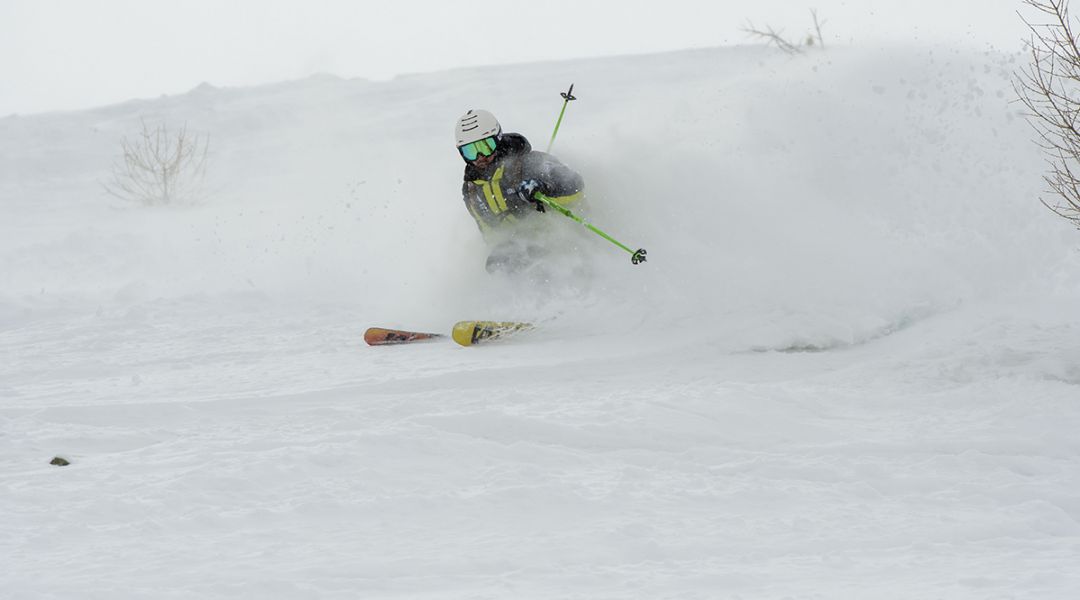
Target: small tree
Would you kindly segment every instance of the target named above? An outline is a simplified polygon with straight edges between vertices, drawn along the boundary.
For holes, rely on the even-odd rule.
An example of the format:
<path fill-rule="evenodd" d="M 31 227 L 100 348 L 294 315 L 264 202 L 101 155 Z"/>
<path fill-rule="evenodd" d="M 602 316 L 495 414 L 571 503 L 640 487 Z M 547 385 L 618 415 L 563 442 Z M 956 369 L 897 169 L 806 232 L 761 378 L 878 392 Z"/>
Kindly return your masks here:
<path fill-rule="evenodd" d="M 202 191 L 209 146 L 209 138 L 189 133 L 186 124 L 172 133 L 164 123 L 152 128 L 143 121 L 140 134 L 133 139 L 121 138 L 122 161 L 114 163 L 112 183 L 104 186 L 108 193 L 124 200 L 149 205 L 163 205 L 189 203 L 195 202 Z"/>
<path fill-rule="evenodd" d="M 1040 197 L 1041 202 L 1055 213 L 1080 227 L 1080 49 L 1068 11 L 1067 0 L 1023 0 L 1025 4 L 1036 10 L 1046 22 L 1024 21 L 1033 35 L 1029 42 L 1030 64 L 1020 70 L 1015 86 L 1018 97 L 1029 111 L 1028 118 L 1038 134 L 1040 147 L 1046 152 L 1051 171 L 1043 178 L 1056 199 L 1051 203 Z"/>

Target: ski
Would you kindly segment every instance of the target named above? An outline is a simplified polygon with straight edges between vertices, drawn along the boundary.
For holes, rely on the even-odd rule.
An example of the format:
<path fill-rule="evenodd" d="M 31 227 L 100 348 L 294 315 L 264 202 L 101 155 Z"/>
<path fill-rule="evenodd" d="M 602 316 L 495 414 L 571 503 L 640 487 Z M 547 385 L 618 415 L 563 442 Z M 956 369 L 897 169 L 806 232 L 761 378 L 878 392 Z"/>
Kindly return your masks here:
<path fill-rule="evenodd" d="M 504 338 L 517 332 L 530 329 L 534 327 L 529 323 L 513 322 L 476 321 L 460 321 L 453 326 L 452 337 L 454 341 L 463 346 L 470 346 Z"/>
<path fill-rule="evenodd" d="M 445 337 L 441 334 L 400 330 L 373 327 L 366 330 L 364 337 L 365 342 L 372 346 L 381 345 L 401 344 L 408 343 L 433 340 Z"/>

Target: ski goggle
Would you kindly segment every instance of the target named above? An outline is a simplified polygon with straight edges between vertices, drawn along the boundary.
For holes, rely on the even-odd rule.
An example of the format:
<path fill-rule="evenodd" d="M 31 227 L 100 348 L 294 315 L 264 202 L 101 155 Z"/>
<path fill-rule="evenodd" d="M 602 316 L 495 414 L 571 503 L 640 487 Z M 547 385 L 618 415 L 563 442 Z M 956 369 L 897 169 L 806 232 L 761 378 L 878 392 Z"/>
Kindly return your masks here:
<path fill-rule="evenodd" d="M 478 155 L 489 156 L 496 150 L 496 138 L 493 136 L 458 147 L 461 154 L 467 161 L 473 161 L 477 159 Z"/>

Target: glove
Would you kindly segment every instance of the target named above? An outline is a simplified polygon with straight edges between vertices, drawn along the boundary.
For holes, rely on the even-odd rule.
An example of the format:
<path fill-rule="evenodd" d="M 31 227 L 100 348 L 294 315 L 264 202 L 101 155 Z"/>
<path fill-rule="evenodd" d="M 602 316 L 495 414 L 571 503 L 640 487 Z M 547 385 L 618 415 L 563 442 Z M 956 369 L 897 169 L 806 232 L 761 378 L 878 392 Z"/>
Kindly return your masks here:
<path fill-rule="evenodd" d="M 542 184 L 538 181 L 534 179 L 529 179 L 521 182 L 518 187 L 518 191 L 521 196 L 535 205 L 537 211 L 541 212 L 545 212 L 545 207 L 543 202 L 535 198 L 535 193 L 543 191 Z"/>

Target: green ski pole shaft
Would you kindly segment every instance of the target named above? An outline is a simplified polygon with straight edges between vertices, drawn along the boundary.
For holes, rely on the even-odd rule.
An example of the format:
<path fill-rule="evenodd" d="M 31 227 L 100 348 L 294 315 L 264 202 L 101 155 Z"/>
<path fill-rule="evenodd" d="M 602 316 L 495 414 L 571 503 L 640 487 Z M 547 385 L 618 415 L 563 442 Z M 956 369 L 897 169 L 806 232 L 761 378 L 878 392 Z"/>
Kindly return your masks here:
<path fill-rule="evenodd" d="M 647 252 L 644 248 L 640 248 L 635 251 L 625 245 L 612 237 L 607 233 L 592 225 L 566 208 L 558 204 L 552 199 L 541 193 L 536 193 L 535 198 L 544 204 L 587 228 L 630 254 L 632 264 L 636 265 L 646 261 Z"/>
<path fill-rule="evenodd" d="M 571 84 L 569 90 L 566 92 L 562 92 L 561 95 L 564 99 L 564 103 L 561 110 L 546 152 L 550 152 L 562 122 L 567 107 L 570 101 L 576 100 L 576 97 L 572 96 L 573 84 Z"/>

